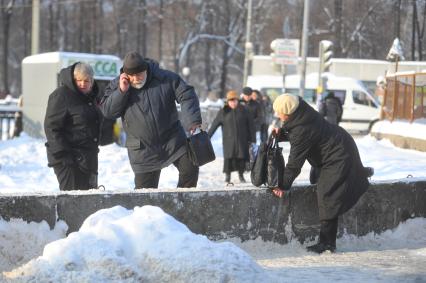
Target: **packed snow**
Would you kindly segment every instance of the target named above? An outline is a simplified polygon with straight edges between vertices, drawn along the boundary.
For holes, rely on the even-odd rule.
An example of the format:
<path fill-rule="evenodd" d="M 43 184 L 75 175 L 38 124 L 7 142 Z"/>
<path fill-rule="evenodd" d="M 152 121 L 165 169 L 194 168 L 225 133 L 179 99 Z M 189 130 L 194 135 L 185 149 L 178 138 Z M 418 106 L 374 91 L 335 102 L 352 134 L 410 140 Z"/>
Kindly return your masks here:
<path fill-rule="evenodd" d="M 263 242 L 259 239 L 242 243 L 236 239 L 220 242 L 209 241 L 205 236 L 192 233 L 186 226 L 163 212 L 160 208 L 150 206 L 136 207 L 131 211 L 119 206 L 99 211 L 87 218 L 79 231 L 66 235 L 66 223 L 58 222 L 52 231 L 46 222 L 29 223 L 16 219 L 7 222 L 0 219 L 0 281 L 13 282 L 313 282 L 426 282 L 426 218 L 411 219 L 393 229 L 379 235 L 371 233 L 363 237 L 345 235 L 337 241 L 337 253 L 318 255 L 306 252 L 305 247 L 313 242 L 301 244 L 294 239 L 286 245 Z M 33 139 L 23 133 L 22 137 L 0 143 L 0 194 L 13 194 L 59 192 L 57 181 L 52 169 L 46 166 L 47 162 L 43 140 Z M 378 141 L 370 136 L 355 138 L 364 164 L 376 170 L 371 182 L 402 180 L 426 179 L 426 153 L 398 148 L 385 140 Z M 133 191 L 133 174 L 129 164 L 126 150 L 116 145 L 101 146 L 99 157 L 99 183 L 112 191 Z M 217 157 L 215 161 L 201 167 L 198 189 L 207 190 L 225 187 L 222 160 L 221 131 L 217 131 L 212 140 Z M 172 165 L 161 172 L 160 187 L 175 190 L 179 173 Z M 308 183 L 309 167 L 306 163 L 295 184 Z M 240 185 L 235 172 L 232 179 L 238 187 L 251 187 L 249 183 Z M 285 160 L 289 153 L 289 145 L 283 142 Z"/>

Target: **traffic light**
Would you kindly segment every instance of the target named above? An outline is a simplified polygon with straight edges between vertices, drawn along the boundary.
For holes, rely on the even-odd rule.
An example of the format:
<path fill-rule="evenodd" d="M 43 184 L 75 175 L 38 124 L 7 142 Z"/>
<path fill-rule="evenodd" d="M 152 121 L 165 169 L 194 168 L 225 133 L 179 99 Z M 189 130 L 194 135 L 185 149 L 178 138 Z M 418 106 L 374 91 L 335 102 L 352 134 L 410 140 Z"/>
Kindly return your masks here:
<path fill-rule="evenodd" d="M 320 41 L 319 49 L 320 69 L 320 73 L 324 72 L 328 72 L 332 63 L 331 64 L 331 60 L 333 53 L 332 48 L 333 50 L 333 44 L 331 41 L 325 40 L 321 40 L 323 41 Z"/>

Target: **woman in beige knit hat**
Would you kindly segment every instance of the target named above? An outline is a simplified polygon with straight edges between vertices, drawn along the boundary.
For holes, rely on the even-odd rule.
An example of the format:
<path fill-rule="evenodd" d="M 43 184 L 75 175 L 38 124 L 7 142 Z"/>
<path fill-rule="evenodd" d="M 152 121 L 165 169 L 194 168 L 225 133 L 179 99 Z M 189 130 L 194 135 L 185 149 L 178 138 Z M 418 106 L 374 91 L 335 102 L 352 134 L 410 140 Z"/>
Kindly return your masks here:
<path fill-rule="evenodd" d="M 274 101 L 273 108 L 277 115 L 283 123 L 282 127 L 273 130 L 279 141 L 290 141 L 290 154 L 283 175 L 283 182 L 282 187 L 272 189 L 276 197 L 283 197 L 286 191 L 290 190 L 293 182 L 300 173 L 302 167 L 306 160 L 313 166 L 320 169 L 317 185 L 317 194 L 320 224 L 320 233 L 318 243 L 312 246 L 307 247 L 308 251 L 320 253 L 328 250 L 334 252 L 336 248 L 336 242 L 338 223 L 338 217 L 354 206 L 369 186 L 368 178 L 373 172 L 372 168 L 365 168 L 362 163 L 354 140 L 343 128 L 330 124 L 315 110 L 306 103 L 302 98 L 289 94 L 282 94 Z"/>

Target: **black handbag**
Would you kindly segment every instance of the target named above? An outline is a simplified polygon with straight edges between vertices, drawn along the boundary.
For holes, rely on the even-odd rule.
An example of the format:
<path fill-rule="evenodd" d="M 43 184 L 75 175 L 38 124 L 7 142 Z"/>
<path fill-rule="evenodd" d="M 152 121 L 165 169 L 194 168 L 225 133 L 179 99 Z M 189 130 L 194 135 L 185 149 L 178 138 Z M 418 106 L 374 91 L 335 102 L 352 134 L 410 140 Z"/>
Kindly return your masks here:
<path fill-rule="evenodd" d="M 191 136 L 187 138 L 187 147 L 188 155 L 190 159 L 195 166 L 201 166 L 216 159 L 212 144 L 207 132 L 200 130 L 200 132 Z"/>
<path fill-rule="evenodd" d="M 272 144 L 268 149 L 267 160 L 267 184 L 269 188 L 277 188 L 277 187 L 281 188 L 283 183 L 283 176 L 285 165 L 284 158 L 282 154 L 282 147 L 279 147 L 278 142 L 275 137 Z"/>
<path fill-rule="evenodd" d="M 251 182 L 253 185 L 258 187 L 266 183 L 267 179 L 267 156 L 268 150 L 271 145 L 272 137 L 271 134 L 266 142 L 262 142 L 259 146 L 252 166 L 250 175 L 251 179 Z"/>
<path fill-rule="evenodd" d="M 282 154 L 282 148 L 278 144 L 278 140 L 270 135 L 267 142 L 262 142 L 259 147 L 251 172 L 251 181 L 253 185 L 259 187 L 264 184 L 271 188 L 281 187 L 283 182 L 283 176 L 285 165 L 284 158 Z"/>
<path fill-rule="evenodd" d="M 253 185 L 258 187 L 266 183 L 267 163 L 267 153 L 268 145 L 266 142 L 262 142 L 259 147 L 257 153 L 256 157 L 252 166 L 250 175 L 251 179 L 251 182 Z"/>

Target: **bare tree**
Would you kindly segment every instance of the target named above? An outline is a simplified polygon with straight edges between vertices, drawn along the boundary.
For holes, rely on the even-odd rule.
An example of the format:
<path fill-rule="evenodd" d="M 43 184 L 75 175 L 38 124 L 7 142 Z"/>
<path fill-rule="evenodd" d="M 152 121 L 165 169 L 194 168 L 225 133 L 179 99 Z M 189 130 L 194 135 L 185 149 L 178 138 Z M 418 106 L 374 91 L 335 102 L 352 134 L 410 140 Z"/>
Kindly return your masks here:
<path fill-rule="evenodd" d="M 4 7 L 1 11 L 3 22 L 2 20 L 3 32 L 3 66 L 2 70 L 3 76 L 3 87 L 5 92 L 9 94 L 8 74 L 8 70 L 9 48 L 9 35 L 10 29 L 9 31 L 12 12 L 13 12 L 14 0 L 12 0 L 8 1 L 7 6 L 4 0 L 1 0 L 1 7 Z"/>
<path fill-rule="evenodd" d="M 343 4 L 342 0 L 334 0 L 334 26 L 333 24 L 334 30 L 334 49 L 335 57 L 341 57 L 342 55 L 342 44 L 341 40 L 342 36 L 342 20 L 343 8 Z"/>

